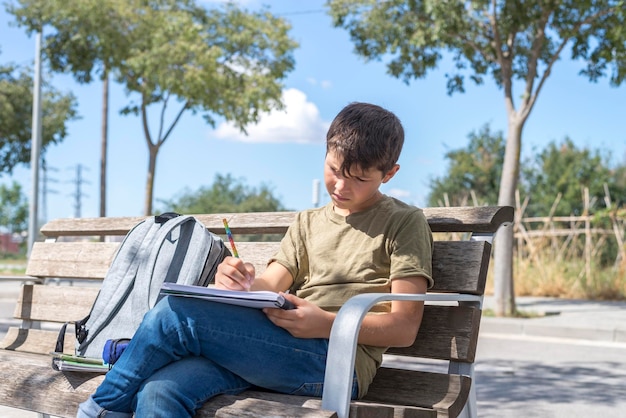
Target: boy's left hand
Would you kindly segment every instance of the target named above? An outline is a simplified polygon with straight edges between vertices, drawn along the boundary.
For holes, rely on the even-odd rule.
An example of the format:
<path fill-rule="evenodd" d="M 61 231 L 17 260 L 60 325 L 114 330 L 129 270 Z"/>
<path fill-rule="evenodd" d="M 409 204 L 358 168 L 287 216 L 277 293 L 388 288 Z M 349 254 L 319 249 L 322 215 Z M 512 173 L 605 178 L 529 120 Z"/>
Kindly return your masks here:
<path fill-rule="evenodd" d="M 280 327 L 286 329 L 292 336 L 300 338 L 329 338 L 331 328 L 336 314 L 325 311 L 314 304 L 298 297 L 290 294 L 281 293 L 287 300 L 295 305 L 295 309 L 286 310 L 278 308 L 268 308 L 262 309 L 271 322 Z"/>

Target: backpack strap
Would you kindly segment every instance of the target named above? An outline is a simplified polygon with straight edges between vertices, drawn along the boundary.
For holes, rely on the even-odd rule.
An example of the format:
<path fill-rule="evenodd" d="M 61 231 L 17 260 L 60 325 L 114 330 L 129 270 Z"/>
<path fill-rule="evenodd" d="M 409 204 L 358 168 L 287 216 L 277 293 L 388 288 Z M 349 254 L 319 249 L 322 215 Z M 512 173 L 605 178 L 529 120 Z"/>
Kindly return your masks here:
<path fill-rule="evenodd" d="M 142 260 L 147 258 L 161 225 L 155 223 L 154 217 L 150 217 L 141 222 L 131 229 L 122 242 L 106 275 L 94 304 L 89 315 L 90 321 L 88 334 L 78 348 L 80 350 L 92 340 L 117 312 L 119 308 L 127 298 L 133 288 L 137 271 Z M 107 312 L 107 315 L 98 315 L 99 312 Z"/>
<path fill-rule="evenodd" d="M 132 296 L 133 300 L 131 320 L 138 326 L 146 312 L 152 308 L 159 299 L 161 284 L 166 281 L 179 282 L 183 281 L 188 284 L 195 284 L 200 277 L 206 256 L 210 251 L 211 244 L 206 227 L 190 215 L 183 215 L 178 217 L 170 219 L 162 225 L 155 239 L 146 262 L 141 264 L 137 272 L 137 281 Z M 173 247 L 174 253 L 164 257 L 164 252 L 172 249 L 167 247 Z M 202 255 L 202 264 L 196 260 Z"/>

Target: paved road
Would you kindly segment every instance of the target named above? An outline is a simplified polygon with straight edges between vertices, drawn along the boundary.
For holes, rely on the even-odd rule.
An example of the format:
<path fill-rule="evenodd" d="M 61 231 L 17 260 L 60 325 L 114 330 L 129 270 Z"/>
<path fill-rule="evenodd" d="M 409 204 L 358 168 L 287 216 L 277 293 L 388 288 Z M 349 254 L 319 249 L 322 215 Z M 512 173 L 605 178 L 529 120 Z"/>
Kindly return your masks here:
<path fill-rule="evenodd" d="M 515 418 L 530 417 L 553 418 L 611 418 L 626 417 L 626 348 L 626 343 L 620 343 L 500 334 L 482 334 L 479 340 L 476 369 L 479 418 Z"/>
<path fill-rule="evenodd" d="M 504 318 L 484 318 L 478 348 L 476 368 L 478 407 L 478 417 L 483 418 L 626 418 L 626 304 L 559 300 L 540 298 L 527 298 L 518 300 L 518 305 L 538 313 L 547 312 L 549 316 L 528 320 L 519 320 Z M 11 317 L 17 293 L 4 283 L 0 283 L 0 339 L 6 330 Z M 0 418 L 34 418 L 37 414 L 0 407 Z M 440 367 L 428 363 L 427 368 Z"/>

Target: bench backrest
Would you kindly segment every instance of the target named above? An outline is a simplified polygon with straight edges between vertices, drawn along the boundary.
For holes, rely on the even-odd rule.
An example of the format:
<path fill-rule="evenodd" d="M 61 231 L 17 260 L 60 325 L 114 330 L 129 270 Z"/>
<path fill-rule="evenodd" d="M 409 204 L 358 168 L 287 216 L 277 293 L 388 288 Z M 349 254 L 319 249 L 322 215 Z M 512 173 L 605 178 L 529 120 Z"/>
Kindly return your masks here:
<path fill-rule="evenodd" d="M 25 274 L 43 279 L 81 279 L 87 282 L 74 282 L 74 286 L 54 286 L 26 285 L 16 307 L 15 317 L 27 321 L 65 322 L 80 319 L 87 314 L 97 293 L 99 280 L 103 278 L 120 242 L 101 242 L 99 237 L 123 236 L 144 217 L 121 218 L 61 219 L 50 221 L 41 230 L 48 240 L 34 244 Z M 512 207 L 425 208 L 424 211 L 435 237 L 433 260 L 434 287 L 431 292 L 449 292 L 477 295 L 484 295 L 491 248 L 489 240 L 470 240 L 470 235 L 493 234 L 503 222 L 510 222 L 513 217 Z M 478 306 L 463 306 L 427 305 L 424 317 L 417 340 L 412 347 L 390 350 L 395 354 L 472 363 L 475 357 L 481 311 Z M 270 213 L 248 213 L 195 215 L 214 233 L 225 234 L 222 218 L 227 218 L 233 235 L 254 234 L 284 234 L 295 215 L 294 211 Z M 245 242 L 238 240 L 237 247 L 242 258 L 254 263 L 259 271 L 263 270 L 266 260 L 277 250 L 278 242 Z M 29 332 L 13 329 L 15 343 L 10 347 L 15 350 L 48 353 L 53 346 L 43 332 Z M 66 348 L 70 353 L 73 349 L 73 342 L 68 341 Z"/>

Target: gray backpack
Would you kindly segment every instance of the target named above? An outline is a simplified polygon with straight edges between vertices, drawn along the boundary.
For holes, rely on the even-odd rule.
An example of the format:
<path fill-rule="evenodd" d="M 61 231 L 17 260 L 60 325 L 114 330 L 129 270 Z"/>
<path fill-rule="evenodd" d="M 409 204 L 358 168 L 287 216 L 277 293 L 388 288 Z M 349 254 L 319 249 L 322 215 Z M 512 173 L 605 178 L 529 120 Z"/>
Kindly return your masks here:
<path fill-rule="evenodd" d="M 213 280 L 217 266 L 229 252 L 221 238 L 207 230 L 203 224 L 190 215 L 180 215 L 173 213 L 167 213 L 147 218 L 131 229 L 122 242 L 103 281 L 102 285 L 88 317 L 76 322 L 76 334 L 77 340 L 76 355 L 88 357 L 102 358 L 103 349 L 107 340 L 129 339 L 133 336 L 144 316 L 158 302 L 161 285 L 165 282 L 206 286 Z"/>

